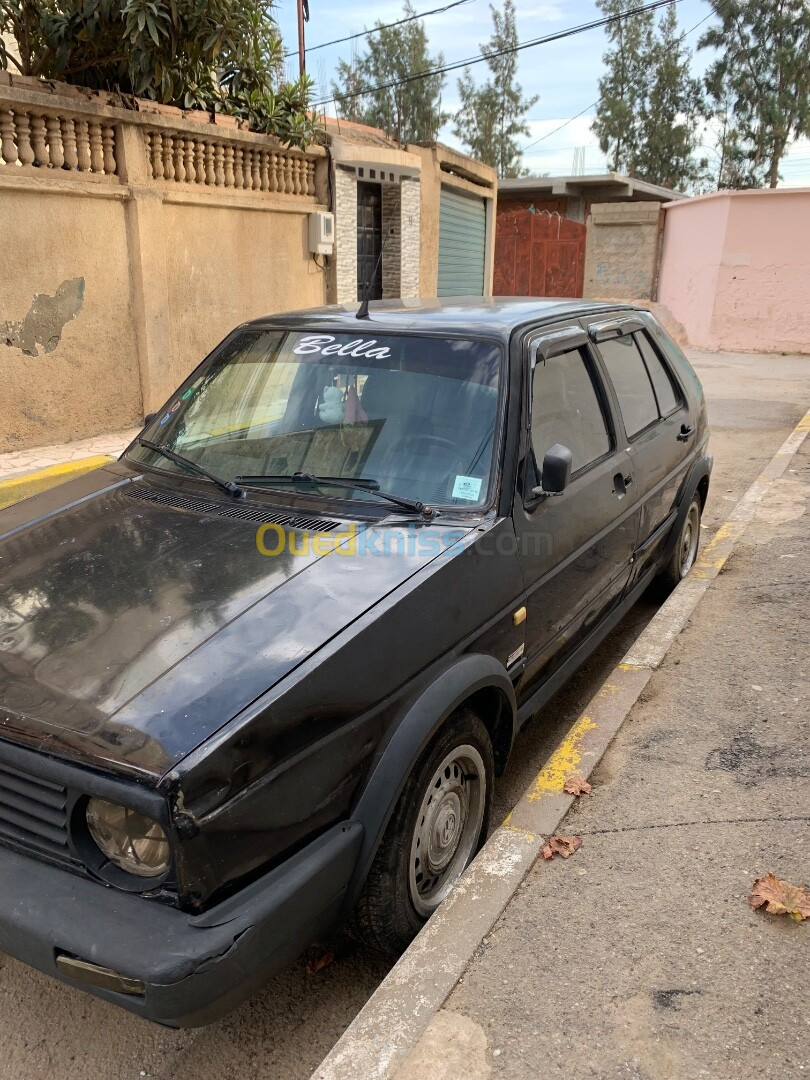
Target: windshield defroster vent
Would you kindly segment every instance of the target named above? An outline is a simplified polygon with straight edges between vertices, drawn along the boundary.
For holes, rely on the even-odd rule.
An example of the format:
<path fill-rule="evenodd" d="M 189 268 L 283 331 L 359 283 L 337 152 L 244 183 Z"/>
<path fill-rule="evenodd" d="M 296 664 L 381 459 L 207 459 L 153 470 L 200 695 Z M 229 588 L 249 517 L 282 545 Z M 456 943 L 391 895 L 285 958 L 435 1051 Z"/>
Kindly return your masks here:
<path fill-rule="evenodd" d="M 198 513 L 265 524 L 277 524 L 290 529 L 323 532 L 331 531 L 339 527 L 340 522 L 314 517 L 297 516 L 283 511 L 273 511 L 262 507 L 239 504 L 228 505 L 218 502 L 213 502 L 179 494 L 159 492 L 140 484 L 132 484 L 126 490 L 126 494 L 134 498 L 177 509 L 188 510 Z"/>

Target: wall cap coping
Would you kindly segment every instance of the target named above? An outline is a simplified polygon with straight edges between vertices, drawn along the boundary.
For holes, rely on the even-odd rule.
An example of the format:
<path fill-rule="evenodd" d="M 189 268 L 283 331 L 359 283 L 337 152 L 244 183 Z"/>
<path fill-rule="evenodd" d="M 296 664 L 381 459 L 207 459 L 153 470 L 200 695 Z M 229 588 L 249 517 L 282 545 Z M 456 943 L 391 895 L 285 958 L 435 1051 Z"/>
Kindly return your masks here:
<path fill-rule="evenodd" d="M 726 189 L 692 197 L 685 202 L 679 201 L 663 203 L 662 210 L 670 211 L 676 208 L 705 202 L 712 200 L 728 200 L 744 198 L 764 198 L 802 195 L 810 197 L 810 187 L 785 187 L 781 188 L 759 188 L 736 190 Z"/>
<path fill-rule="evenodd" d="M 369 143 L 350 141 L 340 136 L 332 136 L 330 141 L 333 158 L 336 164 L 357 167 L 369 166 L 375 168 L 379 166 L 388 166 L 396 169 L 401 173 L 410 173 L 417 176 L 421 173 L 421 160 L 418 156 L 393 147 Z"/>
<path fill-rule="evenodd" d="M 507 194 L 514 192 L 539 193 L 543 192 L 576 197 L 589 194 L 589 189 L 596 187 L 614 188 L 616 193 L 630 200 L 637 194 L 647 198 L 651 197 L 671 202 L 678 201 L 690 201 L 691 197 L 683 193 L 638 179 L 614 172 L 589 176 L 581 175 L 509 178 L 500 180 L 499 187 L 501 192 Z"/>
<path fill-rule="evenodd" d="M 421 142 L 414 145 L 417 151 L 431 153 L 443 172 L 453 173 L 470 182 L 481 187 L 485 187 L 495 190 L 499 183 L 496 170 L 487 164 L 478 161 L 440 142 Z"/>
<path fill-rule="evenodd" d="M 657 224 L 663 203 L 656 201 L 639 201 L 596 203 L 591 204 L 589 216 L 595 225 L 620 225 L 643 224 Z"/>
<path fill-rule="evenodd" d="M 345 119 L 326 116 L 324 122 L 328 134 L 331 138 L 335 132 L 329 129 L 335 129 L 338 136 L 345 135 L 354 135 L 359 138 L 372 137 L 377 141 L 391 146 L 391 141 L 382 129 Z"/>

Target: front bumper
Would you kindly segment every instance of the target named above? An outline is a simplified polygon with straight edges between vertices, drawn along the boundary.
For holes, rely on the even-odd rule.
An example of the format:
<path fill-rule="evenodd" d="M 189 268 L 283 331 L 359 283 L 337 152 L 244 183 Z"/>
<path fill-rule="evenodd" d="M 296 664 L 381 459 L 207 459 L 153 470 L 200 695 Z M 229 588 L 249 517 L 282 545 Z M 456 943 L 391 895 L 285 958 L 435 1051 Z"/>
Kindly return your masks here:
<path fill-rule="evenodd" d="M 347 822 L 334 827 L 272 871 L 202 915 L 193 916 L 170 907 L 87 880 L 12 850 L 0 848 L 0 950 L 66 983 L 88 991 L 153 1021 L 176 1027 L 192 1027 L 210 1023 L 253 994 L 271 975 L 295 958 L 303 949 L 333 928 L 357 860 L 364 830 L 358 822 Z M 113 992 L 66 976 L 57 966 L 56 957 L 65 954 L 115 971 L 145 984 L 142 995 Z"/>

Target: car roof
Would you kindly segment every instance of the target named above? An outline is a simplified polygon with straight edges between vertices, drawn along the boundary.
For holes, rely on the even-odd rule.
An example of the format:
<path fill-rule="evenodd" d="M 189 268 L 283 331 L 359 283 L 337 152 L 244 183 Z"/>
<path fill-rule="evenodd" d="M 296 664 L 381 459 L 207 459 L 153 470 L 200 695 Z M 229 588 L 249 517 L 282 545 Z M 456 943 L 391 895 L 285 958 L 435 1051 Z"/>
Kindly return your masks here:
<path fill-rule="evenodd" d="M 476 297 L 433 298 L 371 302 L 369 309 L 370 319 L 359 323 L 356 316 L 359 305 L 334 305 L 270 315 L 246 324 L 252 327 L 281 327 L 291 329 L 327 328 L 356 334 L 362 325 L 364 334 L 373 331 L 403 332 L 424 331 L 493 336 L 508 339 L 516 328 L 529 324 L 556 320 L 568 316 L 576 318 L 607 311 L 633 309 L 633 305 L 563 298 L 506 297 Z"/>

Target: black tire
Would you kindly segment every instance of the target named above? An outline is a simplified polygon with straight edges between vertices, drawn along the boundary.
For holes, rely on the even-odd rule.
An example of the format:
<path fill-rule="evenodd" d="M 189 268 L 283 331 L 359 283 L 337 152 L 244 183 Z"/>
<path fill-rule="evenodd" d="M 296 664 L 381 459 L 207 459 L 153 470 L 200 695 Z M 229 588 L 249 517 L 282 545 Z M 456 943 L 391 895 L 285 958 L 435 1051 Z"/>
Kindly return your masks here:
<path fill-rule="evenodd" d="M 699 545 L 702 502 L 700 495 L 696 492 L 691 501 L 680 530 L 677 541 L 667 564 L 662 570 L 656 580 L 662 594 L 667 595 L 684 579 L 695 562 Z"/>
<path fill-rule="evenodd" d="M 407 947 L 483 844 L 488 832 L 494 780 L 493 749 L 484 724 L 471 709 L 460 709 L 447 721 L 415 765 L 401 793 L 373 863 L 352 919 L 352 935 L 388 954 L 398 955 Z M 420 850 L 431 848 L 435 859 L 442 860 L 455 842 L 455 851 L 431 888 L 432 876 L 418 881 L 420 855 L 416 854 L 412 864 L 412 850 L 418 853 L 427 830 L 430 835 Z M 422 813 L 426 801 L 431 802 L 436 791 L 436 801 L 428 814 Z M 443 765 L 441 785 L 436 783 L 439 767 Z M 446 766 L 445 761 L 458 751 L 458 757 Z M 467 812 L 462 825 L 456 821 L 461 818 L 465 805 Z M 458 837 L 446 839 L 451 832 L 458 832 Z M 483 773 L 473 780 L 474 770 Z"/>

